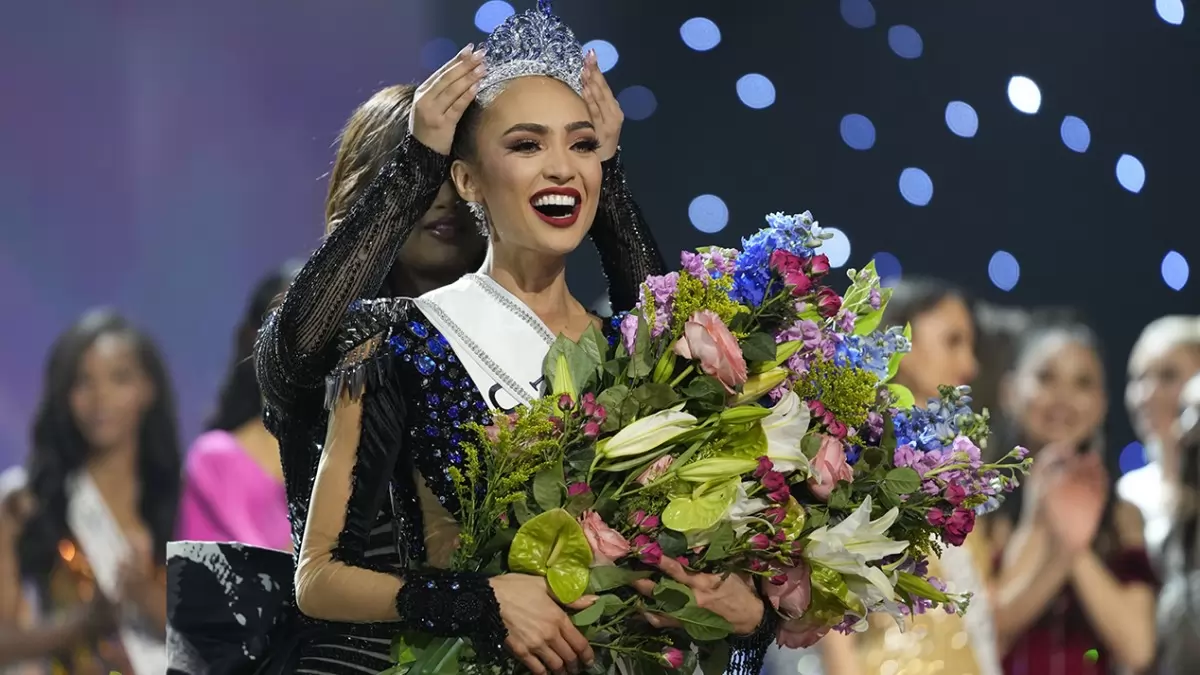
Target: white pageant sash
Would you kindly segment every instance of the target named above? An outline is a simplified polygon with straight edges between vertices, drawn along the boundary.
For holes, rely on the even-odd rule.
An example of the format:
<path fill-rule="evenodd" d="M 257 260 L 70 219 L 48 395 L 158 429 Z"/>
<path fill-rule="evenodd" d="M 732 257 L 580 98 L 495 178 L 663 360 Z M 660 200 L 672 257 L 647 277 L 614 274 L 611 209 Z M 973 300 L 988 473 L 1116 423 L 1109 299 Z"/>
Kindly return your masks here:
<path fill-rule="evenodd" d="M 131 553 L 131 548 L 94 482 L 86 471 L 82 471 L 67 479 L 68 504 L 66 518 L 68 527 L 89 563 L 100 591 L 109 599 L 118 600 L 118 581 L 120 563 Z M 135 675 L 160 675 L 167 670 L 166 643 L 122 624 L 119 635 Z"/>
<path fill-rule="evenodd" d="M 510 410 L 530 402 L 541 395 L 543 382 L 542 369 L 544 358 L 554 340 L 553 334 L 527 306 L 489 277 L 479 274 L 468 274 L 455 283 L 421 296 L 414 301 L 425 316 L 446 338 L 489 407 Z"/>

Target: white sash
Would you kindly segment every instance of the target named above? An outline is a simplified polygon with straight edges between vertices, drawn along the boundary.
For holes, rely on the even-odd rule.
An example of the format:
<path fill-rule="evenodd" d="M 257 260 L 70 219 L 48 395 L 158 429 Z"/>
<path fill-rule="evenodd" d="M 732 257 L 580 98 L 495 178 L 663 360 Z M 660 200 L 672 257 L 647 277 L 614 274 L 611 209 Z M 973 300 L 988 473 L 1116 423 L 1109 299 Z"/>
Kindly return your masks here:
<path fill-rule="evenodd" d="M 66 520 L 70 530 L 92 569 L 99 590 L 109 599 L 118 600 L 119 565 L 130 555 L 131 548 L 94 482 L 86 471 L 81 471 L 67 480 L 68 503 Z M 135 675 L 160 675 L 166 672 L 167 662 L 165 643 L 123 624 L 118 632 Z"/>
<path fill-rule="evenodd" d="M 542 395 L 543 384 L 542 369 L 544 358 L 555 338 L 546 326 L 527 306 L 489 277 L 481 274 L 468 274 L 455 283 L 428 293 L 414 301 L 425 316 L 446 338 L 489 407 L 511 410 Z"/>

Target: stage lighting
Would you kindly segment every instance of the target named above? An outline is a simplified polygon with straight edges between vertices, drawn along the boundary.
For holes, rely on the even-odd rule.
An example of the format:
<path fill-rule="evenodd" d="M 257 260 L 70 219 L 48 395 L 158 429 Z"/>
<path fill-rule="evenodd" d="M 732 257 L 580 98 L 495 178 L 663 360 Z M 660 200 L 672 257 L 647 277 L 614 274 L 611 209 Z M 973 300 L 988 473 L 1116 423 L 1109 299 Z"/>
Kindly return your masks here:
<path fill-rule="evenodd" d="M 874 146 L 876 138 L 876 130 L 869 118 L 859 114 L 848 114 L 842 118 L 840 125 L 840 132 L 842 140 L 850 147 L 857 150 L 868 150 Z"/>
<path fill-rule="evenodd" d="M 763 109 L 772 105 L 775 101 L 775 87 L 769 79 L 761 74 L 751 73 L 742 77 L 737 81 L 736 88 L 739 99 L 747 106 L 754 109 Z"/>
<path fill-rule="evenodd" d="M 905 25 L 897 25 L 891 27 L 888 32 L 888 43 L 893 52 L 900 57 L 908 59 L 915 59 L 921 56 L 923 52 L 923 42 L 919 33 L 912 27 Z"/>
<path fill-rule="evenodd" d="M 721 34 L 717 25 L 709 19 L 702 17 L 694 17 L 684 22 L 679 31 L 685 44 L 690 48 L 696 51 L 707 51 L 716 47 L 721 42 Z"/>
<path fill-rule="evenodd" d="M 1116 174 L 1119 184 L 1125 189 L 1133 193 L 1139 193 L 1144 186 L 1146 177 L 1145 168 L 1137 158 L 1128 154 L 1123 154 L 1118 160 L 1116 166 Z"/>
<path fill-rule="evenodd" d="M 697 196 L 690 204 L 688 210 L 689 219 L 697 230 L 710 234 L 718 232 L 725 228 L 729 219 L 729 212 L 725 203 L 717 196 L 710 194 Z"/>
<path fill-rule="evenodd" d="M 1016 286 L 1020 276 L 1020 267 L 1018 262 L 1012 254 L 1003 250 L 995 252 L 988 263 L 988 276 L 992 283 L 1001 290 L 1010 291 Z"/>
<path fill-rule="evenodd" d="M 1042 97 L 1040 90 L 1035 82 L 1027 77 L 1018 75 L 1011 78 L 1008 87 L 1008 96 L 1013 107 L 1019 111 L 1028 114 L 1036 114 L 1040 108 Z"/>
<path fill-rule="evenodd" d="M 585 54 L 590 50 L 594 49 L 596 53 L 598 67 L 602 73 L 606 73 L 616 65 L 619 59 L 619 55 L 617 49 L 610 43 L 604 40 L 597 39 L 588 42 L 582 46 L 583 51 Z"/>
<path fill-rule="evenodd" d="M 899 189 L 902 196 L 907 202 L 916 206 L 927 206 L 931 200 L 933 193 L 933 184 L 929 175 L 919 168 L 909 167 L 902 171 L 899 180 Z"/>
<path fill-rule="evenodd" d="M 950 131 L 956 135 L 966 138 L 971 138 L 976 135 L 978 128 L 978 115 L 971 105 L 961 101 L 951 101 L 945 109 L 945 121 Z"/>
<path fill-rule="evenodd" d="M 1070 149 L 1078 153 L 1084 153 L 1090 145 L 1090 130 L 1087 124 L 1080 118 L 1073 116 L 1065 116 L 1060 129 L 1060 135 L 1064 144 Z"/>

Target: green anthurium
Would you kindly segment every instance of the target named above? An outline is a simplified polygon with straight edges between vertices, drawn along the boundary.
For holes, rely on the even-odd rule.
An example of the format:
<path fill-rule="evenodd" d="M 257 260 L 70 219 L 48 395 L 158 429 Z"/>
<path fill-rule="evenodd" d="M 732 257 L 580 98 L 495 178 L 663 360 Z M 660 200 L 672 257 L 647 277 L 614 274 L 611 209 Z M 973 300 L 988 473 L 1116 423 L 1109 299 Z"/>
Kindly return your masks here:
<path fill-rule="evenodd" d="M 665 527 L 680 532 L 702 531 L 713 527 L 724 517 L 736 499 L 738 492 L 739 478 L 735 477 L 724 481 L 701 485 L 690 493 L 673 496 L 662 514 L 662 520 Z"/>
<path fill-rule="evenodd" d="M 583 595 L 588 585 L 590 564 L 594 561 L 591 549 L 581 526 L 565 509 L 555 509 L 538 515 L 524 523 L 513 538 L 508 557 L 509 567 L 512 572 L 545 577 L 554 596 L 564 604 L 573 602 Z"/>

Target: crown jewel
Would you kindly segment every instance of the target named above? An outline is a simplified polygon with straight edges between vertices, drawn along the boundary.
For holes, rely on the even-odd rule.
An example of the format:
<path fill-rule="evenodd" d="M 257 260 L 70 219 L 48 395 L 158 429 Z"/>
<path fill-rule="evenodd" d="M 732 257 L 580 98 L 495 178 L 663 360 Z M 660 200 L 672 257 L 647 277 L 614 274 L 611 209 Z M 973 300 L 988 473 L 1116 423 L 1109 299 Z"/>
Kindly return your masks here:
<path fill-rule="evenodd" d="M 577 93 L 582 94 L 583 55 L 581 46 L 570 28 L 552 13 L 550 0 L 538 0 L 537 10 L 530 10 L 512 15 L 491 33 L 482 46 L 487 50 L 485 60 L 487 71 L 481 81 L 477 100 L 485 106 L 500 92 L 496 85 L 515 78 L 537 75 L 545 76 L 561 81 Z"/>

